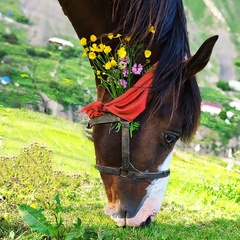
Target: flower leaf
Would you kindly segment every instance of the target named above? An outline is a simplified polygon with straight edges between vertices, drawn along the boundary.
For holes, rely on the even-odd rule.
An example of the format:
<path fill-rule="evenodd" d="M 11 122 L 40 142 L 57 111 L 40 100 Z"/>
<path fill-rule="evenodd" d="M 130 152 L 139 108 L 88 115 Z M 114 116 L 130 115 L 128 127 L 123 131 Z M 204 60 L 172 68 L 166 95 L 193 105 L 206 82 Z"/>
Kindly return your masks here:
<path fill-rule="evenodd" d="M 31 207 L 25 204 L 20 204 L 22 205 L 18 205 L 18 209 L 21 216 L 26 224 L 33 230 L 35 230 L 44 234 L 51 237 L 57 236 L 57 233 L 52 224 L 47 221 L 45 217 L 42 213 L 43 210 L 41 209 L 38 210 Z"/>

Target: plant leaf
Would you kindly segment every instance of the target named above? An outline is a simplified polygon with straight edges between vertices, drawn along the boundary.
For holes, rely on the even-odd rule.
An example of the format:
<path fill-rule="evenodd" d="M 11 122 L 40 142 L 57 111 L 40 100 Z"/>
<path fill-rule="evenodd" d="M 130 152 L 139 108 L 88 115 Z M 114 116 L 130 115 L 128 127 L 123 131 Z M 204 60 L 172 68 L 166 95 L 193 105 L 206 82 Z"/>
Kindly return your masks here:
<path fill-rule="evenodd" d="M 57 233 L 55 230 L 53 225 L 47 221 L 45 217 L 42 213 L 43 210 L 41 209 L 35 209 L 25 204 L 20 204 L 22 205 L 18 205 L 18 209 L 21 216 L 26 224 L 32 229 L 47 235 L 53 237 L 57 235 Z"/>
<path fill-rule="evenodd" d="M 81 230 L 73 230 L 73 231 L 67 234 L 65 238 L 65 240 L 69 240 L 78 239 L 81 237 L 83 237 L 83 231 Z"/>
<path fill-rule="evenodd" d="M 63 212 L 63 207 L 62 209 L 60 198 L 58 194 L 55 196 L 55 200 L 57 204 L 57 205 L 55 209 L 55 210 L 58 215 L 59 212 Z"/>

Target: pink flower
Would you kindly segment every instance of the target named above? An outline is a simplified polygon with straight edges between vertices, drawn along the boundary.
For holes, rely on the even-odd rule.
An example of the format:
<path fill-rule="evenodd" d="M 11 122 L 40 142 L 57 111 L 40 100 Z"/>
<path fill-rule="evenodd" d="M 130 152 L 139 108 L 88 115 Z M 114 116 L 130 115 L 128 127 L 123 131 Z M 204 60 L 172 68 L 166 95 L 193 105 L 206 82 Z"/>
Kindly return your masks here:
<path fill-rule="evenodd" d="M 123 75 L 124 77 L 128 77 L 129 72 L 127 68 L 126 68 L 124 69 L 123 70 Z"/>
<path fill-rule="evenodd" d="M 129 57 L 127 56 L 123 57 L 125 58 L 120 58 L 120 61 L 124 62 L 128 64 L 129 62 Z"/>
<path fill-rule="evenodd" d="M 121 81 L 119 81 L 121 86 L 125 89 L 127 87 L 127 83 L 126 80 L 122 79 L 119 80 Z"/>
<path fill-rule="evenodd" d="M 132 68 L 132 72 L 136 75 L 140 75 L 143 69 L 143 66 L 141 64 L 137 64 L 135 63 Z"/>

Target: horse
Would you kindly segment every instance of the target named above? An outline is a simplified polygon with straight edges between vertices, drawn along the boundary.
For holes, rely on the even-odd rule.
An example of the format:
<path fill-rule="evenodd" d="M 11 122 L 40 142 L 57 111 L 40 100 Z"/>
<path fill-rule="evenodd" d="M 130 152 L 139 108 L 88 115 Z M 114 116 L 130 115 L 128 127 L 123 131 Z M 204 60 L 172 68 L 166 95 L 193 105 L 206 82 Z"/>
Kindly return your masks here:
<path fill-rule="evenodd" d="M 201 111 L 201 96 L 195 75 L 207 65 L 218 36 L 213 36 L 207 39 L 193 56 L 190 51 L 186 18 L 182 1 L 178 0 L 73 0 L 58 0 L 65 14 L 68 18 L 80 39 L 90 39 L 92 35 L 98 43 L 107 44 L 115 53 L 121 44 L 119 37 L 115 37 L 110 41 L 108 37 L 109 32 L 114 36 L 120 35 L 122 39 L 130 36 L 129 45 L 141 45 L 143 49 L 148 49 L 152 55 L 148 58 L 147 65 L 150 70 L 145 73 L 146 77 L 138 75 L 133 76 L 128 90 L 119 97 L 114 99 L 107 88 L 103 86 L 104 74 L 101 81 L 97 75 L 96 66 L 90 58 L 90 63 L 95 70 L 95 78 L 97 93 L 97 101 L 85 110 L 89 113 L 90 119 L 88 126 L 93 128 L 93 138 L 96 160 L 96 167 L 99 171 L 105 188 L 108 202 L 104 210 L 120 227 L 130 226 L 135 227 L 143 227 L 149 225 L 156 217 L 161 207 L 168 182 L 170 171 L 169 169 L 175 143 L 179 139 L 185 142 L 191 141 L 197 129 Z M 138 64 L 146 62 L 144 54 L 141 50 L 135 59 Z M 139 128 L 130 135 L 131 122 L 138 122 Z M 143 77 L 148 79 L 148 85 L 141 85 Z M 139 95 L 134 95 L 136 91 L 140 91 Z M 118 131 L 114 128 L 120 124 Z"/>

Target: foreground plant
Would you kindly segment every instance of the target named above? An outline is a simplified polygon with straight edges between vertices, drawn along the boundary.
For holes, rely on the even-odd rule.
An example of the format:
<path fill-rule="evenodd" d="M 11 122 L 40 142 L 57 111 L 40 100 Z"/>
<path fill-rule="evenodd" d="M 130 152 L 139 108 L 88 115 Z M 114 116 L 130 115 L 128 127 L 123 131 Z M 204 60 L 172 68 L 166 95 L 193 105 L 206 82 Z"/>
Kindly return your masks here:
<path fill-rule="evenodd" d="M 67 228 L 63 225 L 64 220 L 61 213 L 64 213 L 59 196 L 60 195 L 56 195 L 55 198 L 56 204 L 54 208 L 50 209 L 51 213 L 54 217 L 54 223 L 49 222 L 43 213 L 44 209 L 37 209 L 32 205 L 22 204 L 18 205 L 18 210 L 24 221 L 32 230 L 36 231 L 45 235 L 49 237 L 52 237 L 59 240 L 62 239 L 68 240 L 81 239 L 98 239 L 98 234 L 83 227 L 82 223 L 80 218 L 78 218 L 76 224 L 75 222 L 71 228 Z"/>

